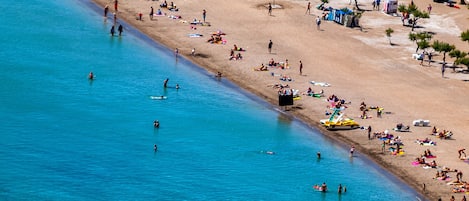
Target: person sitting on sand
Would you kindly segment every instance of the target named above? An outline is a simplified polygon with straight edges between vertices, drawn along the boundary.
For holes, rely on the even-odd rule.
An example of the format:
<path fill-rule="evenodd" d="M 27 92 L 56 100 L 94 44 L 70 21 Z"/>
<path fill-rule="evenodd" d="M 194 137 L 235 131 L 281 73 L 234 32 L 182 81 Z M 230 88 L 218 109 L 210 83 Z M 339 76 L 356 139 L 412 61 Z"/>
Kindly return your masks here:
<path fill-rule="evenodd" d="M 361 102 L 360 107 L 360 111 L 362 111 L 366 110 L 366 104 L 363 102 Z"/>
<path fill-rule="evenodd" d="M 213 35 L 212 35 L 210 39 L 207 40 L 207 42 L 212 43 L 216 42 L 215 41 L 215 39 Z"/>
<path fill-rule="evenodd" d="M 238 53 L 236 56 L 237 61 L 238 60 L 243 58 L 241 54 L 242 53 Z"/>
<path fill-rule="evenodd" d="M 268 66 L 276 66 L 277 64 L 272 57 L 268 64 Z"/>
<path fill-rule="evenodd" d="M 167 8 L 168 6 L 167 1 L 165 0 L 161 5 L 160 3 L 160 7 L 163 8 Z"/>
<path fill-rule="evenodd" d="M 436 168 L 437 166 L 437 164 L 435 160 L 434 160 L 428 164 L 426 164 L 432 168 Z"/>
<path fill-rule="evenodd" d="M 366 110 L 363 110 L 362 112 L 362 116 L 361 114 L 360 118 L 365 119 L 371 118 L 367 115 Z"/>
<path fill-rule="evenodd" d="M 427 157 L 433 157 L 433 156 L 430 150 L 428 149 L 424 151 L 424 156 Z"/>
<path fill-rule="evenodd" d="M 239 53 L 235 55 L 234 54 L 233 50 L 231 50 L 230 56 L 229 60 L 238 60 L 242 59 L 242 57 L 241 53 Z"/>

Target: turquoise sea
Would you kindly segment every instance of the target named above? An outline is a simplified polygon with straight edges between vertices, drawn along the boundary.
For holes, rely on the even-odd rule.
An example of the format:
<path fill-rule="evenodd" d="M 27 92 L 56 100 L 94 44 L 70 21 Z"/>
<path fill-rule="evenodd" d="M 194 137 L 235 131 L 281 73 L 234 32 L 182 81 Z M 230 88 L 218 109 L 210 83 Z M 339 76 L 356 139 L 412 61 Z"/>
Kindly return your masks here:
<path fill-rule="evenodd" d="M 372 163 L 359 153 L 353 158 L 348 157 L 348 147 L 324 138 L 318 131 L 274 110 L 272 106 L 225 80 L 218 81 L 208 72 L 183 59 L 176 61 L 171 50 L 154 43 L 143 35 L 125 24 L 123 37 L 112 37 L 108 34 L 112 21 L 103 22 L 102 10 L 87 0 L 16 0 L 2 4 L 0 30 L 0 118 L 0 200 L 252 200 L 418 200 L 419 195 L 407 186 Z M 317 192 L 311 186 L 325 181 L 331 190 L 326 193 Z M 346 186 L 347 192 L 339 196 L 336 191 L 339 184 Z M 167 100 L 151 100 L 150 96 L 167 95 Z M 162 122 L 159 129 L 152 128 L 155 118 Z M 91 70 L 97 78 L 91 82 L 86 77 Z M 165 78 L 169 78 L 169 88 L 162 87 Z M 323 159 L 317 161 L 316 154 L 320 150 Z M 158 152 L 153 151 L 153 144 L 158 144 Z M 171 88 L 177 84 L 182 87 L 178 90 Z M 272 156 L 267 151 L 276 152 Z"/>

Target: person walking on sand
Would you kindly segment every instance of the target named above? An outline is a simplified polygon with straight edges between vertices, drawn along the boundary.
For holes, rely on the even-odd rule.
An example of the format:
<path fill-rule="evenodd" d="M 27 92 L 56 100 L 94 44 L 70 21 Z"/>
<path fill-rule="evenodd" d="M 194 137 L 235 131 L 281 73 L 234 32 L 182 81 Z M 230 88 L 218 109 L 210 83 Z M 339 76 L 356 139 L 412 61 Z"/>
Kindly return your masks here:
<path fill-rule="evenodd" d="M 151 5 L 151 10 L 149 14 L 150 20 L 153 20 L 154 13 L 154 9 Z"/>
<path fill-rule="evenodd" d="M 109 11 L 109 7 L 107 4 L 104 9 L 104 17 L 106 18 Z"/>
<path fill-rule="evenodd" d="M 444 78 L 444 76 L 446 65 L 447 64 L 443 63 L 441 69 L 442 78 Z"/>
<path fill-rule="evenodd" d="M 427 11 L 429 15 L 431 14 L 432 6 L 430 3 L 427 8 Z"/>
<path fill-rule="evenodd" d="M 353 157 L 353 153 L 354 153 L 355 148 L 352 144 L 350 151 L 350 157 Z"/>
<path fill-rule="evenodd" d="M 118 0 L 114 0 L 114 8 L 117 13 L 118 10 Z"/>
<path fill-rule="evenodd" d="M 321 30 L 320 29 L 321 20 L 319 16 L 317 16 L 316 20 L 317 30 Z"/>
<path fill-rule="evenodd" d="M 382 143 L 382 152 L 384 155 L 386 144 L 386 143 L 384 140 Z"/>
<path fill-rule="evenodd" d="M 204 8 L 202 13 L 203 21 L 204 22 L 206 22 L 206 11 Z"/>
<path fill-rule="evenodd" d="M 310 15 L 311 2 L 308 2 L 307 7 L 307 11 L 306 9 L 305 16 L 306 14 Z"/>
<path fill-rule="evenodd" d="M 465 151 L 464 153 L 465 149 L 466 148 L 463 148 L 458 150 L 459 157 L 457 158 L 461 159 L 465 159 L 467 157 Z M 462 155 L 464 155 L 464 158 L 462 158 Z"/>
<path fill-rule="evenodd" d="M 372 127 L 370 126 L 369 125 L 367 131 L 368 129 L 368 139 L 371 140 L 371 135 Z"/>
<path fill-rule="evenodd" d="M 299 72 L 301 76 L 302 74 L 303 65 L 301 59 L 299 62 L 300 63 L 299 68 Z"/>
<path fill-rule="evenodd" d="M 431 66 L 432 59 L 432 55 L 433 56 L 431 52 L 429 52 L 428 55 L 428 66 Z"/>
<path fill-rule="evenodd" d="M 113 16 L 113 23 L 116 24 L 117 20 L 117 15 L 114 11 Z"/>
<path fill-rule="evenodd" d="M 270 55 L 271 51 L 273 44 L 272 40 L 269 40 L 268 49 Z"/>
<path fill-rule="evenodd" d="M 272 5 L 273 4 L 269 3 L 268 8 L 268 15 L 271 16 L 272 14 Z"/>

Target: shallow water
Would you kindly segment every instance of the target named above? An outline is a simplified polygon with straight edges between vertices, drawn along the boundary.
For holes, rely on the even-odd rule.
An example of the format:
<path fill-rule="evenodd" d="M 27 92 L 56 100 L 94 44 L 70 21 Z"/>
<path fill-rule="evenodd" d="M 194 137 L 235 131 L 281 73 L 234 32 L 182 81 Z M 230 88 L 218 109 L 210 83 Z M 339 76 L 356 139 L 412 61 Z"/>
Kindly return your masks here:
<path fill-rule="evenodd" d="M 0 61 L 2 69 L 0 91 L 0 133 L 0 200 L 345 200 L 416 200 L 416 193 L 371 163 L 358 153 L 356 157 L 348 158 L 348 149 L 326 139 L 315 130 L 277 112 L 264 102 L 224 80 L 218 81 L 205 71 L 182 59 L 175 60 L 171 50 L 152 43 L 127 26 L 122 37 L 109 37 L 110 21 L 104 23 L 99 9 L 90 5 L 88 1 L 61 1 L 17 0 L 4 5 L 0 17 L 5 20 L 0 24 Z M 325 194 L 312 190 L 312 185 L 326 182 L 331 190 Z M 338 184 L 347 186 L 347 192 L 341 195 L 336 194 Z M 18 15 L 17 10 L 34 10 L 35 15 Z M 150 96 L 167 95 L 167 100 L 151 100 Z M 86 79 L 90 70 L 97 76 L 93 82 Z M 154 129 L 152 123 L 157 118 L 161 123 L 160 129 Z M 170 88 L 164 89 L 162 85 L 165 78 L 169 78 Z M 316 151 L 322 152 L 322 160 L 316 160 Z M 158 144 L 158 151 L 154 153 L 153 144 Z M 182 87 L 178 91 L 174 87 L 176 83 Z M 267 151 L 276 152 L 272 156 Z"/>

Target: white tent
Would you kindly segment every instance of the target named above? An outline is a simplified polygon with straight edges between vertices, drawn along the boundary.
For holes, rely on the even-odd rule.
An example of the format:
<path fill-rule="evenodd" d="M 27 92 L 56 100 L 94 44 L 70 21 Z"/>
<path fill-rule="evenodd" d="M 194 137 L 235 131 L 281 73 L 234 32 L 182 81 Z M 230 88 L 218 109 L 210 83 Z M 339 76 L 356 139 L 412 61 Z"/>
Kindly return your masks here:
<path fill-rule="evenodd" d="M 383 12 L 385 12 L 387 14 L 392 14 L 397 13 L 398 4 L 398 0 L 386 0 L 383 8 Z"/>

